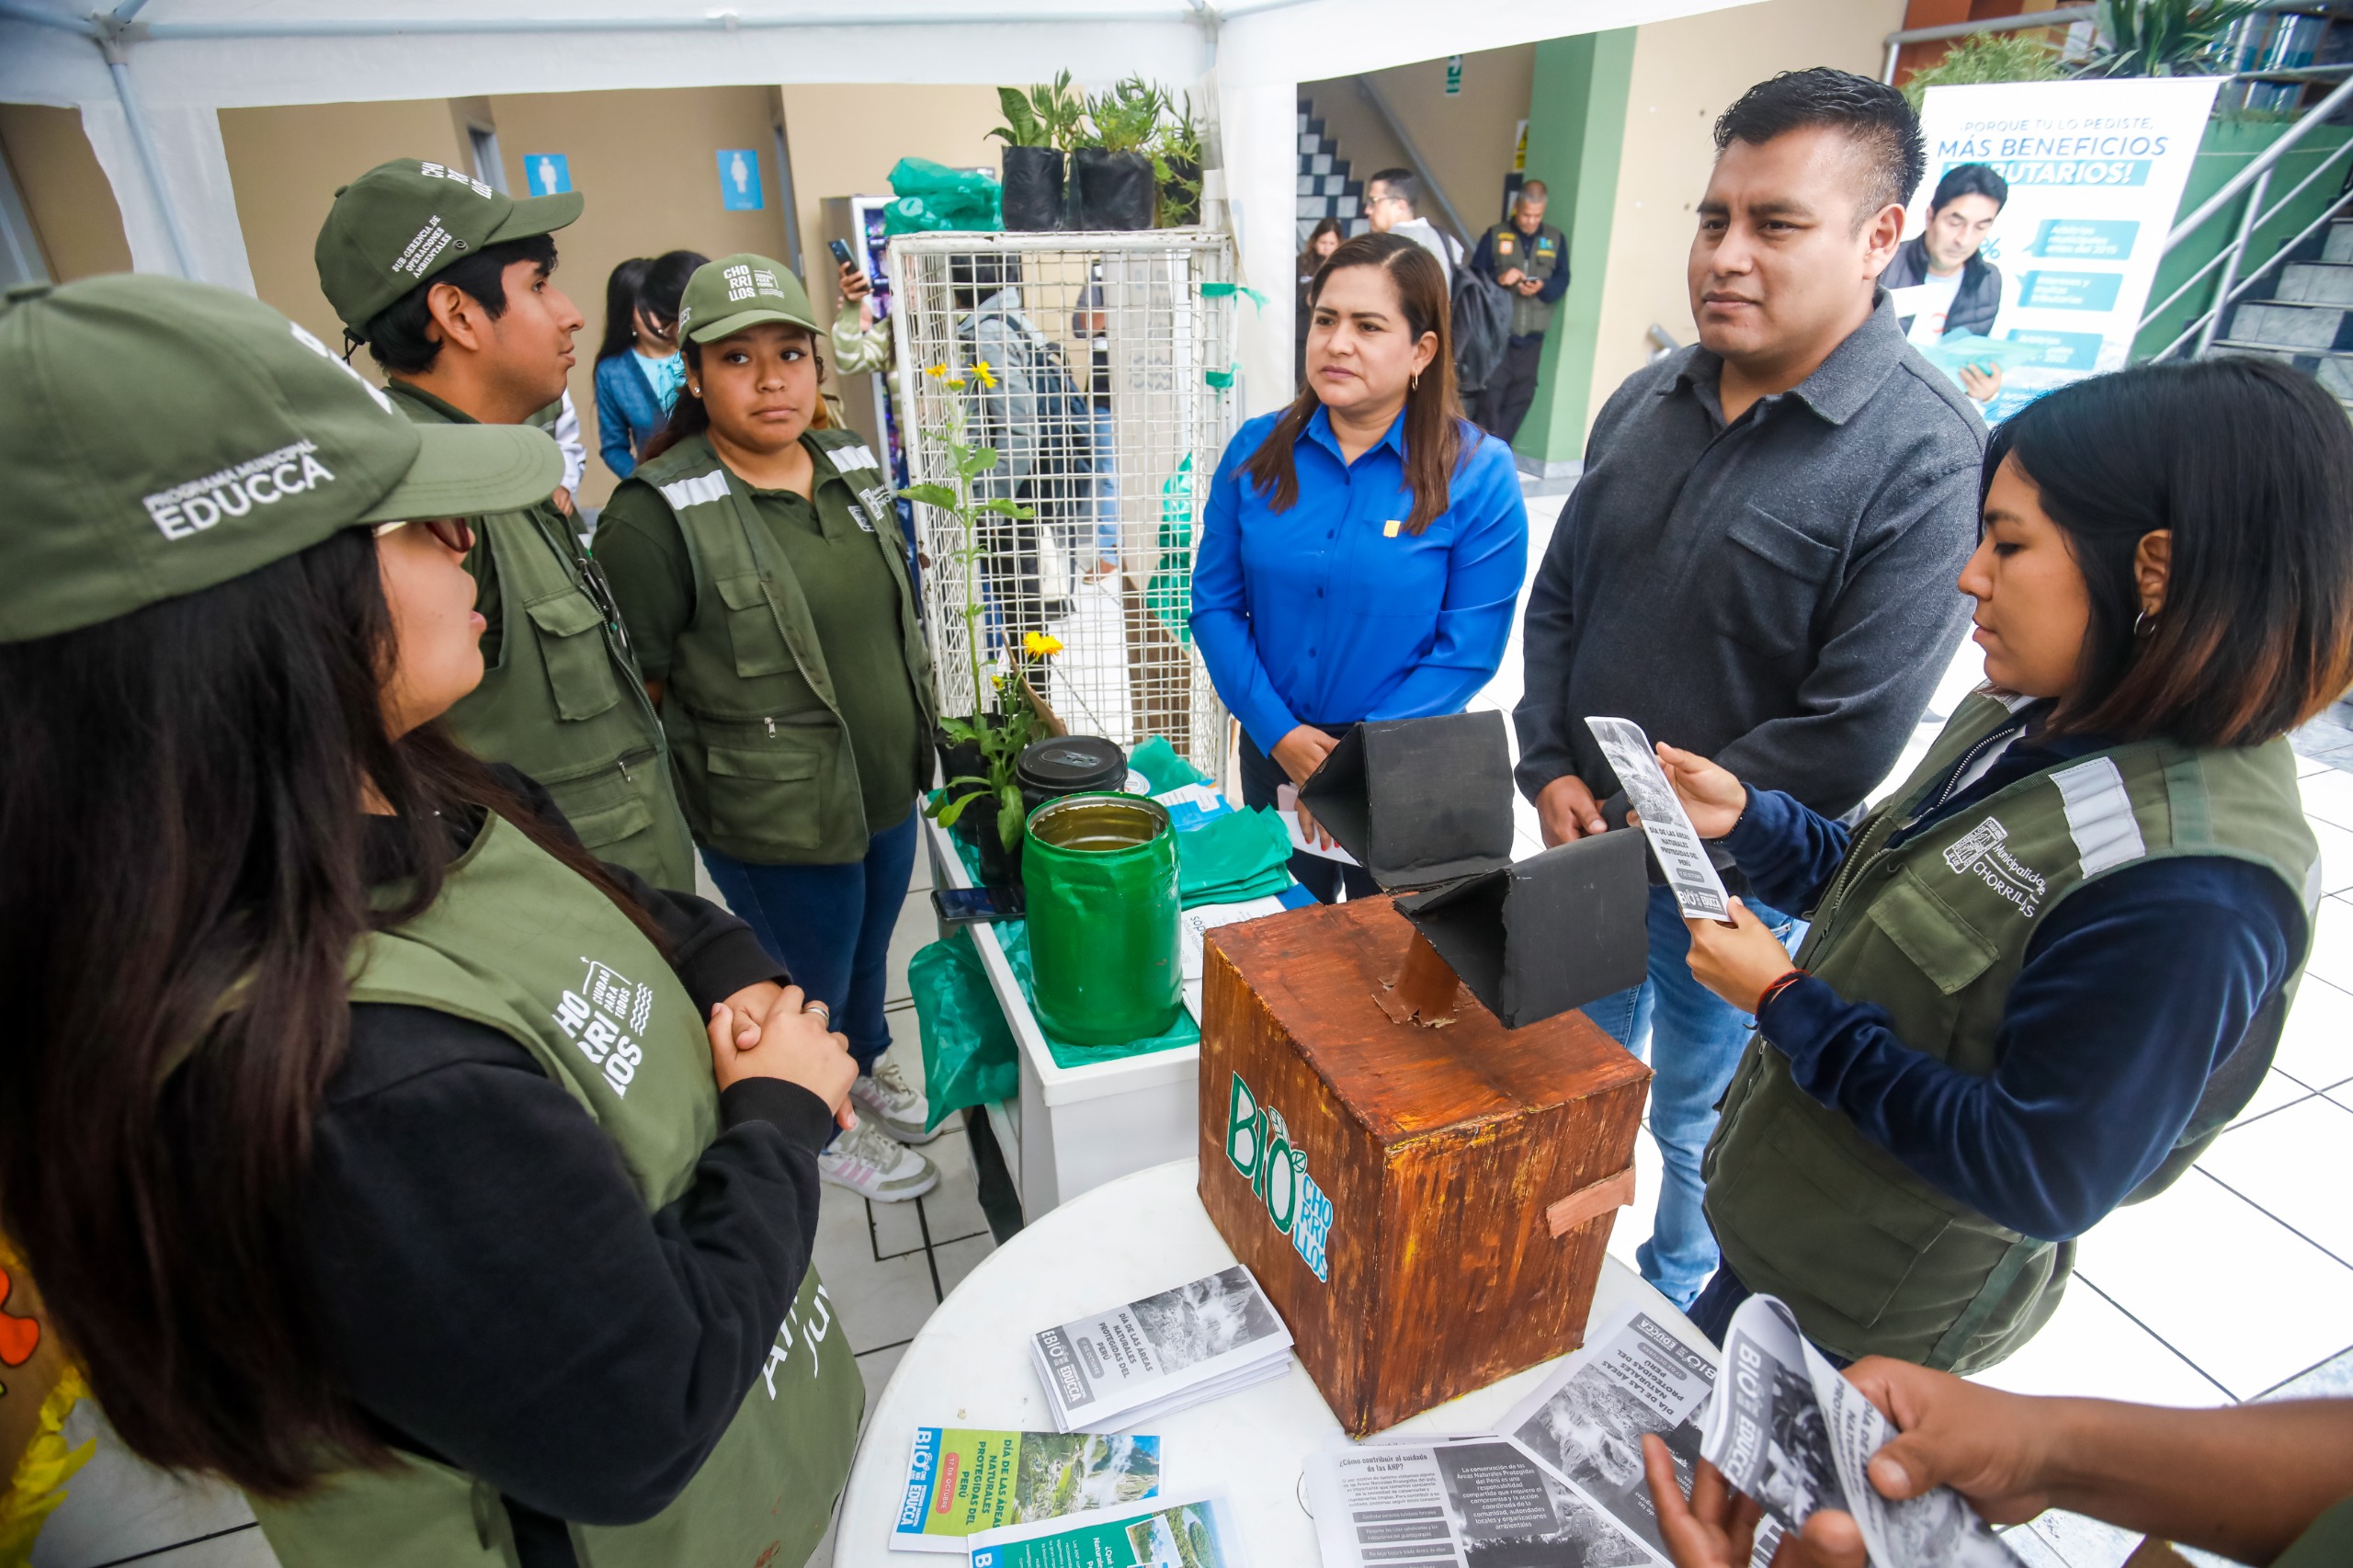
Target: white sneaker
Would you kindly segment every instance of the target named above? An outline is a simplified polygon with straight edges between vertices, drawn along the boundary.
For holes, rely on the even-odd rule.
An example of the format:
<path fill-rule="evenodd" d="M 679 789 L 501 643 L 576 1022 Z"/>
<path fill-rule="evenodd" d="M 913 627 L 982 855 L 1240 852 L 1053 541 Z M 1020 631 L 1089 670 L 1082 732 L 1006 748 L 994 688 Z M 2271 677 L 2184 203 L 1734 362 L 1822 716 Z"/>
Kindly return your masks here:
<path fill-rule="evenodd" d="M 870 1117 L 895 1140 L 909 1146 L 926 1143 L 937 1138 L 946 1126 L 926 1130 L 929 1110 L 927 1099 L 908 1083 L 900 1066 L 887 1055 L 878 1059 L 871 1074 L 861 1074 L 854 1084 L 850 1095 L 862 1118 Z"/>
<path fill-rule="evenodd" d="M 933 1189 L 938 1182 L 938 1171 L 924 1155 L 892 1140 L 871 1123 L 861 1119 L 858 1127 L 843 1132 L 817 1157 L 821 1177 L 876 1201 L 895 1202 L 915 1199 Z"/>

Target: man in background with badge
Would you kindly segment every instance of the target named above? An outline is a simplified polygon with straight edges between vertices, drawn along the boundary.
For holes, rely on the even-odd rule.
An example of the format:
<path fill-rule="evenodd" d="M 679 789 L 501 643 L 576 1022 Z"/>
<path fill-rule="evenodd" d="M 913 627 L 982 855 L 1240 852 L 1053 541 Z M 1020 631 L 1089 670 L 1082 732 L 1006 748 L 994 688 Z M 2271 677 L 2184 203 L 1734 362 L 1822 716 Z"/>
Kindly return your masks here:
<path fill-rule="evenodd" d="M 1472 266 L 1513 293 L 1512 313 L 1505 356 L 1484 389 L 1473 397 L 1469 412 L 1473 422 L 1507 443 L 1513 439 L 1534 397 L 1542 344 L 1556 303 L 1571 278 L 1563 231 L 1543 222 L 1549 191 L 1541 179 L 1524 182 L 1515 199 L 1511 217 L 1483 234 Z"/>

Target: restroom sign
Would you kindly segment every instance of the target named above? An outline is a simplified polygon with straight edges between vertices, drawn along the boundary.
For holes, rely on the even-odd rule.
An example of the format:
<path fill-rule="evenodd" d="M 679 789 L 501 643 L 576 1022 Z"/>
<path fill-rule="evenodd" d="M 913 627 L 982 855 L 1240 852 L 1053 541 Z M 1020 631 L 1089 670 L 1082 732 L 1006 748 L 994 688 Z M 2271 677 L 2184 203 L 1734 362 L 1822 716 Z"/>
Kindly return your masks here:
<path fill-rule="evenodd" d="M 527 155 L 524 161 L 529 193 L 535 197 L 567 193 L 573 190 L 567 155 L 543 153 Z"/>
<path fill-rule="evenodd" d="M 758 210 L 764 208 L 759 162 L 756 151 L 749 149 L 718 150 L 716 156 L 723 209 L 727 210 Z"/>
<path fill-rule="evenodd" d="M 1334 1215 L 1333 1203 L 1308 1173 L 1305 1152 L 1294 1146 L 1280 1113 L 1261 1105 L 1238 1073 L 1233 1075 L 1225 1150 L 1230 1162 L 1247 1181 L 1275 1228 L 1292 1241 L 1295 1249 L 1320 1281 L 1328 1281 L 1326 1245 Z"/>

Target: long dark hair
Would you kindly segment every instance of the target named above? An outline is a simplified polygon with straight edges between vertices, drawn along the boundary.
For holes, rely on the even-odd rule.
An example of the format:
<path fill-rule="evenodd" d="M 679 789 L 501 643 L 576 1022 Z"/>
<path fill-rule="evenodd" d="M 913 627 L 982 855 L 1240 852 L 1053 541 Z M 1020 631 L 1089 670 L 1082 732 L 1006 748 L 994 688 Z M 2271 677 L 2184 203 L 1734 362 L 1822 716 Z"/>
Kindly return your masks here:
<path fill-rule="evenodd" d="M 706 433 L 710 428 L 708 408 L 693 389 L 700 378 L 703 349 L 708 346 L 689 341 L 680 344 L 688 376 L 665 423 L 649 438 L 638 460 L 641 467 L 688 438 Z M 819 334 L 807 333 L 820 388 L 826 373 Z M 829 421 L 821 391 L 813 409 L 810 428 L 827 428 Z"/>
<path fill-rule="evenodd" d="M 348 1039 L 348 962 L 362 934 L 409 919 L 437 897 L 454 846 L 437 814 L 495 811 L 653 929 L 578 847 L 547 827 L 435 725 L 390 739 L 380 706 L 394 641 L 371 537 L 355 528 L 233 581 L 86 629 L 0 649 L 0 990 L 11 1010 L 0 1054 L 0 1217 L 113 1426 L 132 1450 L 164 1467 L 213 1472 L 259 1495 L 289 1496 L 331 1469 L 381 1460 L 385 1450 L 337 1381 L 309 1282 L 301 1210 L 315 1115 Z M 366 779 L 391 807 L 399 842 L 399 897 L 371 909 L 360 788 Z"/>
<path fill-rule="evenodd" d="M 1317 222 L 1302 245 L 1297 262 L 1297 276 L 1303 284 L 1320 270 L 1324 258 L 1316 256 L 1314 249 L 1316 242 L 1327 233 L 1338 236 L 1345 244 L 1347 237 L 1346 229 L 1341 220 L 1327 216 Z"/>
<path fill-rule="evenodd" d="M 649 265 L 639 288 L 637 303 L 667 336 L 676 337 L 682 294 L 697 270 L 709 264 L 709 257 L 688 250 L 673 250 L 654 258 Z"/>
<path fill-rule="evenodd" d="M 649 257 L 631 257 L 618 264 L 609 273 L 607 284 L 603 334 L 595 359 L 599 362 L 632 349 L 636 327 L 635 316 L 643 278 L 653 261 Z"/>
<path fill-rule="evenodd" d="M 1393 234 L 1366 234 L 1345 241 L 1315 273 L 1308 287 L 1307 306 L 1313 311 L 1334 273 L 1351 267 L 1375 267 L 1386 274 L 1395 292 L 1412 341 L 1435 332 L 1438 352 L 1405 399 L 1405 473 L 1415 501 L 1404 528 L 1416 536 L 1449 507 L 1449 480 L 1466 454 L 1453 365 L 1446 276 L 1436 259 L 1415 241 Z M 1272 490 L 1272 510 L 1286 511 L 1297 501 L 1298 483 L 1292 448 L 1321 403 L 1312 381 L 1295 398 L 1245 466 L 1245 472 L 1262 491 Z"/>
<path fill-rule="evenodd" d="M 1981 496 L 2005 459 L 2013 457 L 2066 540 L 2086 585 L 2090 611 L 2079 687 L 2052 715 L 2050 730 L 2128 740 L 2165 734 L 2191 746 L 2249 746 L 2274 738 L 2317 713 L 2353 686 L 2353 433 L 2341 408 L 2311 377 L 2271 360 L 2223 358 L 2142 367 L 2077 381 L 2033 403 L 1996 429 L 1984 454 Z M 2143 535 L 2170 529 L 2170 567 L 2161 612 L 2143 620 L 2133 556 Z"/>

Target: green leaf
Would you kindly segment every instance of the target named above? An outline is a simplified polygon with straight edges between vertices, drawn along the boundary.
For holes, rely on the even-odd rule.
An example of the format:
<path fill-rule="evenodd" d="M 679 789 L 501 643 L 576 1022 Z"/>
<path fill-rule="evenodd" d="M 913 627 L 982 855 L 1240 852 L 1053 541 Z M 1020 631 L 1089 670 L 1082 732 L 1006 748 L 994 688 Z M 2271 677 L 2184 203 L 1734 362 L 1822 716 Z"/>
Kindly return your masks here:
<path fill-rule="evenodd" d="M 1019 841 L 1024 819 L 1021 798 L 1017 788 L 1008 785 L 1000 790 L 1001 803 L 998 813 L 998 826 L 1001 841 L 1008 849 Z"/>
<path fill-rule="evenodd" d="M 961 797 L 939 809 L 935 818 L 942 828 L 953 827 L 963 812 L 974 801 L 987 799 L 985 795 L 976 792 Z"/>
<path fill-rule="evenodd" d="M 962 743 L 975 742 L 981 738 L 980 731 L 969 719 L 960 717 L 943 718 L 940 722 L 941 730 L 953 741 Z"/>
<path fill-rule="evenodd" d="M 959 498 L 954 489 L 947 485 L 936 483 L 921 483 L 906 487 L 897 492 L 900 497 L 952 512 L 956 510 Z"/>
<path fill-rule="evenodd" d="M 991 499 L 975 504 L 972 510 L 977 513 L 989 513 L 1003 516 L 1021 521 L 1030 520 L 1035 516 L 1032 509 L 1007 499 Z"/>
<path fill-rule="evenodd" d="M 967 449 L 961 447 L 950 453 L 956 466 L 964 478 L 971 479 L 995 468 L 999 455 L 994 447 L 980 446 Z"/>

